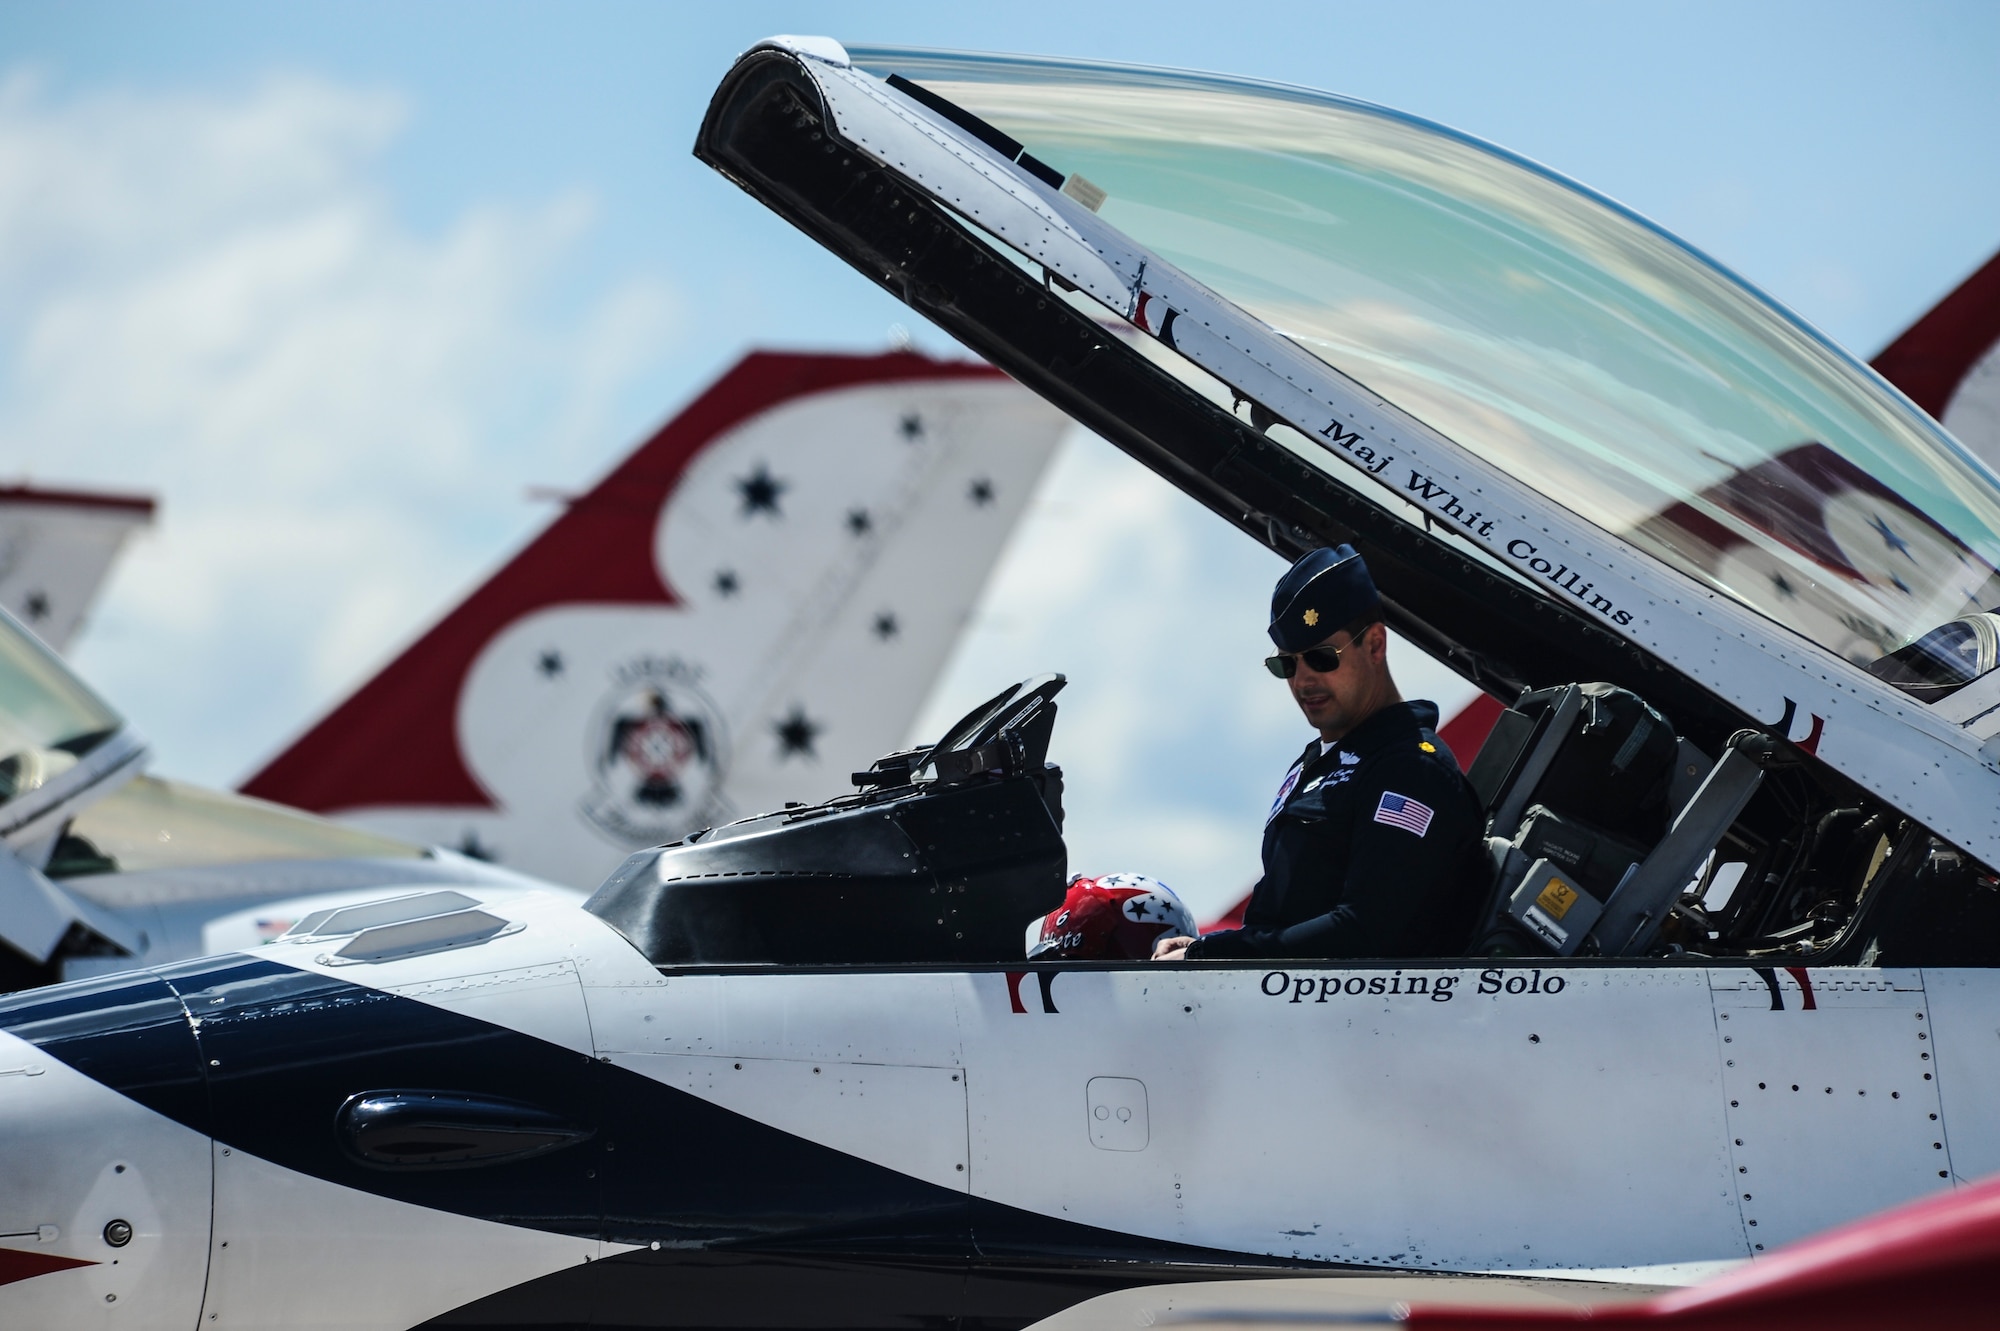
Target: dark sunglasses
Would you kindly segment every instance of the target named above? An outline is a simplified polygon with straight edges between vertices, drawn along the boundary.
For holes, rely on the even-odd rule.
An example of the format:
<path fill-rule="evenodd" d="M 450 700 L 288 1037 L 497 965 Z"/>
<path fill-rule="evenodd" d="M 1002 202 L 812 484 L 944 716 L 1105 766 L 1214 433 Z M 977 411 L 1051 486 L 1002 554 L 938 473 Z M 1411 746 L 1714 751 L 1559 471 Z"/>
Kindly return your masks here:
<path fill-rule="evenodd" d="M 1280 653 L 1264 659 L 1264 665 L 1271 674 L 1280 679 L 1291 679 L 1295 674 L 1299 660 L 1303 660 L 1309 669 L 1317 673 L 1331 673 L 1339 668 L 1342 648 L 1320 646 L 1297 653 Z"/>

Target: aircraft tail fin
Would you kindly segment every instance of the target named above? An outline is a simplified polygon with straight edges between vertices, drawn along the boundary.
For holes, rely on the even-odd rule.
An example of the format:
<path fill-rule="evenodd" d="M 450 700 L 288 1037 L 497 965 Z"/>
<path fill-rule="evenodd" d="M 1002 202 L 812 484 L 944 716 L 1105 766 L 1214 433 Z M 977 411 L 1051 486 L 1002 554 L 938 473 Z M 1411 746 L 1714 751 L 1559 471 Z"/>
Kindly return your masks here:
<path fill-rule="evenodd" d="M 1882 350 L 1871 363 L 1875 369 L 1938 420 L 1990 466 L 2000 471 L 2000 252 L 1992 258 Z"/>
<path fill-rule="evenodd" d="M 903 352 L 865 356 L 754 352 L 735 365 L 392 662 L 242 784 L 244 793 L 344 818 L 392 835 L 459 848 L 553 880 L 591 886 L 628 853 L 746 813 L 840 793 L 850 773 L 900 745 L 1068 423 L 1060 414 L 988 366 Z"/>
<path fill-rule="evenodd" d="M 149 496 L 15 484 L 0 486 L 0 602 L 54 650 L 62 653 L 81 627 L 113 562 L 131 533 L 153 521 L 157 503 Z"/>

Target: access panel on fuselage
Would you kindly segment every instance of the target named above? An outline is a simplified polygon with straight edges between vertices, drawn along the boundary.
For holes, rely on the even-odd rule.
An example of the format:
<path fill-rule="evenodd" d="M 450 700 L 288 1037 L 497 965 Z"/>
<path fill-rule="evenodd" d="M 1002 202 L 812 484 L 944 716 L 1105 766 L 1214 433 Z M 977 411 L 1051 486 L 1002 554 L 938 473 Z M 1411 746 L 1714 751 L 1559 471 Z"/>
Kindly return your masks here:
<path fill-rule="evenodd" d="M 1956 1180 L 1972 1180 L 2000 1172 L 2000 1117 L 1993 1109 L 2000 1101 L 2000 970 L 1924 969 L 1927 1021 L 1931 1029 L 1945 1143 Z"/>
<path fill-rule="evenodd" d="M 1707 972 L 1691 968 L 1367 967 L 1274 963 L 1258 968 L 1132 968 L 970 975 L 971 1009 L 962 1015 L 969 1080 L 974 1194 L 1026 1210 L 1182 1244 L 1299 1260 L 1460 1269 L 1596 1268 L 1716 1262 L 1746 1255 L 1723 1146 L 1723 1105 Z M 1137 1109 L 1142 1085 L 1146 1132 L 1107 1133 L 1098 1110 Z"/>
<path fill-rule="evenodd" d="M 614 953 L 586 970 L 586 994 L 598 1056 L 620 1077 L 642 1084 L 660 1116 L 658 1168 L 641 1172 L 622 1154 L 607 1174 L 607 1239 L 635 1247 L 602 1264 L 594 1308 L 609 1324 L 699 1327 L 748 1322 L 768 1327 L 952 1324 L 967 1314 L 965 1277 L 970 1257 L 965 1077 L 955 1021 L 960 975 L 931 972 L 814 972 L 767 969 L 717 974 L 655 974 Z"/>
<path fill-rule="evenodd" d="M 622 952 L 583 967 L 598 1057 L 701 1109 L 702 1129 L 649 1196 L 652 1230 L 608 1237 L 664 1245 L 613 1260 L 648 1272 L 634 1288 L 705 1287 L 718 1272 L 696 1247 L 750 1243 L 772 1259 L 810 1237 L 818 1275 L 793 1260 L 788 1278 L 831 1290 L 861 1265 L 891 1259 L 924 1289 L 880 1290 L 880 1308 L 949 1309 L 948 1253 L 966 1235 L 971 1313 L 1024 1272 L 1088 1283 L 1175 1261 L 1229 1266 L 1349 1264 L 1474 1271 L 1644 1269 L 1660 1281 L 1693 1280 L 1754 1253 L 1764 1233 L 1835 1224 L 1942 1185 L 1922 1085 L 1939 1052 L 1902 974 L 1846 968 L 1810 972 L 1824 1004 L 1807 1011 L 1791 972 L 1668 964 L 1045 965 L 973 970 L 739 970 L 656 973 Z M 1811 1121 L 1741 1105 L 1740 1077 L 1782 1066 L 1856 1092 L 1853 1105 L 1815 1104 Z M 1737 1169 L 1766 1180 L 1753 1214 Z M 1958 1028 L 1980 1019 L 1970 999 L 1953 1007 Z"/>
<path fill-rule="evenodd" d="M 324 1325 L 332 1307 L 346 1326 L 409 1327 L 525 1281 L 577 1266 L 601 1253 L 603 1163 L 621 1131 L 591 1054 L 520 1030 L 507 1019 L 544 1031 L 583 1024 L 582 998 L 574 969 L 565 963 L 488 970 L 495 953 L 466 950 L 347 970 L 354 980 L 242 954 L 183 963 L 164 972 L 195 1018 L 215 1137 L 213 1223 L 200 1325 L 222 1331 Z M 356 1096 L 443 1093 L 509 1106 L 524 1105 L 575 1127 L 582 1139 L 563 1149 L 435 1168 L 420 1154 L 400 1161 L 362 1152 L 342 1113 Z M 400 980 L 436 993 L 421 999 L 387 988 Z"/>
<path fill-rule="evenodd" d="M 784 1133 L 963 1199 L 967 1189 L 966 1100 L 956 1027 L 953 976 L 935 973 L 767 973 L 663 976 L 650 985 L 590 986 L 586 991 L 599 1058 L 739 1118 Z M 747 1139 L 742 1143 L 711 1142 L 712 1151 L 728 1159 L 755 1160 L 761 1149 Z M 861 1202 L 857 1197 L 826 1197 L 816 1225 Z M 745 1226 L 767 1235 L 772 1219 L 755 1216 L 748 1190 L 742 1210 Z M 909 1199 L 928 1214 L 931 1200 L 919 1188 Z M 962 1214 L 942 1220 L 956 1231 L 964 1228 Z M 781 1179 L 770 1188 L 774 1196 L 791 1188 Z"/>
<path fill-rule="evenodd" d="M 1722 968 L 1711 972 L 1730 1133 L 1730 1154 L 1746 1241 L 1755 1254 L 1851 1219 L 1951 1185 L 1951 1162 L 1939 1098 L 1936 1051 L 1922 974 L 1914 969 Z"/>

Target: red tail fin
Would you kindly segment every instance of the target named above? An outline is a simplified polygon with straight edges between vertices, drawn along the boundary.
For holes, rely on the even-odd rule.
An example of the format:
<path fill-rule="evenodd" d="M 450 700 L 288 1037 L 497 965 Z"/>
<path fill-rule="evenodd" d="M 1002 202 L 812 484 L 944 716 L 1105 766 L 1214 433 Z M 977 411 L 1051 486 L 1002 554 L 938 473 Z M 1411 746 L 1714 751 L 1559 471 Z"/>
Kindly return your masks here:
<path fill-rule="evenodd" d="M 1871 362 L 1875 369 L 1931 415 L 1942 421 L 1953 398 L 1974 366 L 2000 341 L 2000 256 L 2000 252 L 1887 346 Z"/>
<path fill-rule="evenodd" d="M 661 509 L 692 459 L 713 439 L 752 416 L 798 397 L 836 387 L 910 379 L 998 379 L 999 373 L 987 366 L 937 361 L 912 353 L 865 356 L 752 352 L 657 432 L 429 631 L 241 785 L 244 793 L 324 814 L 362 806 L 405 805 L 493 807 L 493 799 L 469 770 L 454 729 L 456 698 L 477 655 L 507 625 L 540 608 L 565 603 L 673 606 L 680 598 L 662 579 L 654 555 L 654 531 Z"/>
<path fill-rule="evenodd" d="M 594 883 L 630 851 L 750 812 L 839 793 L 849 772 L 900 745 L 1068 421 L 988 366 L 905 354 L 862 356 L 755 353 L 734 367 L 400 656 L 245 783 L 246 793 L 353 820 L 407 840 L 450 844 L 577 887 Z"/>

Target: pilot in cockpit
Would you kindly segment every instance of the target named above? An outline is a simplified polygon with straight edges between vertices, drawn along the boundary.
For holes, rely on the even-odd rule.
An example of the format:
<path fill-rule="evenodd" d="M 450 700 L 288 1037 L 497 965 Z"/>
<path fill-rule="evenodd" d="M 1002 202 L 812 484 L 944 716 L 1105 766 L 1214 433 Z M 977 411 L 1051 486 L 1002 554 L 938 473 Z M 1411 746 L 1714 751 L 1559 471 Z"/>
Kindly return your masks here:
<path fill-rule="evenodd" d="M 1180 934 L 1160 939 L 1153 960 L 1255 957 L 1289 958 L 1426 957 L 1458 955 L 1466 949 L 1483 901 L 1482 815 L 1474 793 L 1435 729 L 1440 713 L 1433 702 L 1402 700 L 1389 668 L 1379 595 L 1364 561 L 1351 546 L 1309 551 L 1281 578 L 1274 592 L 1269 633 L 1279 651 L 1264 662 L 1273 675 L 1286 680 L 1306 720 L 1320 732 L 1284 777 L 1267 820 L 1262 841 L 1263 875 L 1253 889 L 1242 927 L 1193 938 Z"/>

